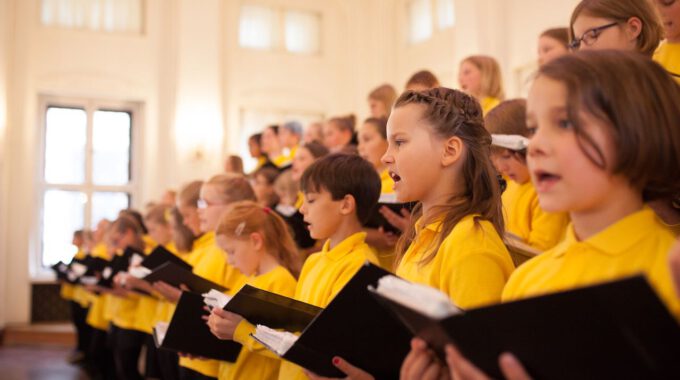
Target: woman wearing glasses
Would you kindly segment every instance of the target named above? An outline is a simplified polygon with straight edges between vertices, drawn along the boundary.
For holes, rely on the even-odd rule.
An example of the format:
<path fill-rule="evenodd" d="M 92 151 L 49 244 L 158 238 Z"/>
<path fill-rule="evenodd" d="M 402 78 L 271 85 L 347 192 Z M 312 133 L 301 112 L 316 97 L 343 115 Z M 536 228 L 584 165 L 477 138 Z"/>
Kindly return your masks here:
<path fill-rule="evenodd" d="M 570 24 L 570 48 L 574 50 L 587 49 L 598 50 L 607 49 L 636 51 L 651 57 L 663 37 L 664 31 L 653 5 L 648 0 L 583 0 L 577 5 L 572 14 Z"/>

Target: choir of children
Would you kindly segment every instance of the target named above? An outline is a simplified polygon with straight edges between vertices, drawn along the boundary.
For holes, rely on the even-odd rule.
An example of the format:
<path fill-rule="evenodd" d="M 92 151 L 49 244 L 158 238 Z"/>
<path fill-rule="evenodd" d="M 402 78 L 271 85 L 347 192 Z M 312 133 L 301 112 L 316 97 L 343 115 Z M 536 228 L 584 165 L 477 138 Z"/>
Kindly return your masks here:
<path fill-rule="evenodd" d="M 429 70 L 414 73 L 401 96 L 388 84 L 375 88 L 368 96 L 371 114 L 357 130 L 354 115 L 333 117 L 304 129 L 297 121 L 268 126 L 248 140 L 251 155 L 258 160 L 256 171 L 246 178 L 240 157 L 230 156 L 224 167 L 229 173 L 185 185 L 173 203 L 154 206 L 144 215 L 125 209 L 113 223 L 102 221 L 93 235 L 81 230 L 74 234 L 78 260 L 90 256 L 113 261 L 130 247 L 143 256 L 159 244 L 191 265 L 195 274 L 224 286 L 232 296 L 245 284 L 325 308 L 366 261 L 378 264 L 407 280 L 438 289 L 464 309 L 531 297 L 643 273 L 674 317 L 680 319 L 680 245 L 672 248 L 678 232 L 680 188 L 680 88 L 675 81 L 679 70 L 680 0 L 659 0 L 654 3 L 636 0 L 584 0 L 574 10 L 569 28 L 547 29 L 539 38 L 539 67 L 527 99 L 505 100 L 498 62 L 490 56 L 473 55 L 460 62 L 460 91 L 444 88 Z M 215 308 L 205 312 L 206 327 L 218 339 L 236 341 L 244 346 L 234 362 L 225 362 L 157 349 L 151 335 L 155 323 L 170 321 L 181 293 L 190 289 L 161 282 L 149 283 L 121 271 L 109 287 L 63 284 L 62 296 L 70 301 L 79 337 L 77 351 L 101 378 L 134 379 L 300 379 L 321 377 L 273 354 L 251 336 L 257 327 L 242 316 Z M 450 344 L 443 362 L 420 340 L 415 338 L 401 368 L 402 379 L 485 379 L 489 378 Z M 510 235 L 543 252 L 516 268 L 506 247 Z M 529 379 L 529 374 L 510 352 L 498 358 L 503 374 L 510 379 Z M 371 379 L 372 375 L 336 356 L 332 363 L 351 379 Z M 401 214 L 375 207 L 386 198 L 416 206 Z M 380 212 L 398 232 L 365 226 L 371 216 Z M 141 351 L 145 353 L 144 372 L 139 369 Z M 140 263 L 132 259 L 130 270 Z M 666 40 L 659 45 L 665 28 Z"/>

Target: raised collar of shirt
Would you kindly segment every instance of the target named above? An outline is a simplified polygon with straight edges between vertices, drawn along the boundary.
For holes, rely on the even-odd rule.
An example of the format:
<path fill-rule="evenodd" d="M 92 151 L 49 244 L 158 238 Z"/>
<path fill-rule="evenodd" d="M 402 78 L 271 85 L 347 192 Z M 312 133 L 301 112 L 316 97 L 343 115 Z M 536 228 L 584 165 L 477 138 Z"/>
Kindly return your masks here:
<path fill-rule="evenodd" d="M 355 247 L 364 243 L 365 242 L 366 232 L 358 232 L 348 237 L 342 241 L 336 246 L 330 250 L 330 240 L 327 240 L 323 246 L 322 250 L 322 254 L 332 260 L 337 260 L 341 258 L 348 253 L 355 249 Z"/>

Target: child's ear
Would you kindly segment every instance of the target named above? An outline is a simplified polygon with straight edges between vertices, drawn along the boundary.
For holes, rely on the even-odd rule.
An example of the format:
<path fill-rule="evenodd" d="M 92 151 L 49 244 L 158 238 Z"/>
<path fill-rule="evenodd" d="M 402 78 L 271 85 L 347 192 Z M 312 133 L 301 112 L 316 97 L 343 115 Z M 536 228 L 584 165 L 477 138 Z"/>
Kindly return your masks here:
<path fill-rule="evenodd" d="M 263 238 L 261 234 L 257 232 L 254 232 L 250 234 L 250 239 L 253 246 L 256 250 L 258 250 L 262 248 L 264 244 Z"/>
<path fill-rule="evenodd" d="M 441 162 L 444 167 L 447 167 L 454 164 L 460 160 L 463 153 L 464 145 L 461 139 L 456 136 L 454 136 L 447 139 L 444 143 L 444 149 L 442 157 Z"/>
<path fill-rule="evenodd" d="M 356 207 L 356 201 L 355 199 L 352 195 L 348 194 L 343 197 L 341 205 L 340 212 L 343 215 L 349 215 L 353 213 L 355 213 Z"/>
<path fill-rule="evenodd" d="M 637 17 L 630 17 L 626 23 L 626 27 L 625 29 L 627 33 L 629 38 L 631 41 L 637 39 L 640 35 L 642 31 L 642 26 L 643 28 L 642 21 Z"/>

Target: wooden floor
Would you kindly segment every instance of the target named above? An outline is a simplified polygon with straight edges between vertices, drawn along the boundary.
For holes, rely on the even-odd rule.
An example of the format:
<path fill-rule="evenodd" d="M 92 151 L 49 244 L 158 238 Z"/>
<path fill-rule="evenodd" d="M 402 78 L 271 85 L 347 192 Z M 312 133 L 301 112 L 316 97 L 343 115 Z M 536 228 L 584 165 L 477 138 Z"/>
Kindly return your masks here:
<path fill-rule="evenodd" d="M 56 325 L 11 326 L 5 331 L 3 344 L 0 348 L 0 379 L 5 380 L 85 380 L 90 378 L 79 367 L 68 363 L 67 358 L 71 353 L 74 342 L 72 326 L 66 324 Z"/>
<path fill-rule="evenodd" d="M 67 363 L 66 359 L 71 352 L 71 348 L 40 346 L 2 346 L 0 349 L 0 379 L 7 380 L 85 380 L 90 378 L 78 367 Z"/>

